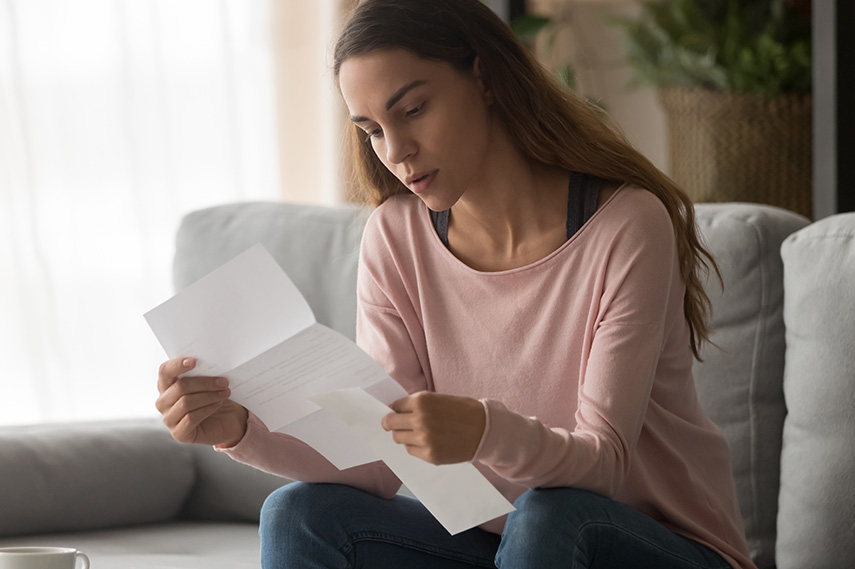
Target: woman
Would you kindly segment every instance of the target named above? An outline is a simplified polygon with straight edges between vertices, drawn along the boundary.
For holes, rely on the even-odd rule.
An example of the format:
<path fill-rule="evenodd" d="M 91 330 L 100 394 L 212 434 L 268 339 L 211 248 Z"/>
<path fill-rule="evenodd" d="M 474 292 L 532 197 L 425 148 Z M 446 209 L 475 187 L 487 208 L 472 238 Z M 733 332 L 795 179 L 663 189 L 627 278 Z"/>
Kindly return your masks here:
<path fill-rule="evenodd" d="M 561 89 L 528 55 L 505 25 L 476 0 L 366 0 L 355 11 L 336 46 L 334 71 L 353 124 L 354 163 L 366 198 L 378 206 L 365 229 L 359 265 L 357 340 L 411 395 L 397 402 L 381 425 L 412 454 L 436 465 L 472 461 L 517 508 L 510 516 L 451 537 L 416 500 L 395 496 L 400 483 L 381 462 L 340 471 L 299 440 L 270 432 L 244 408 L 229 400 L 225 379 L 177 377 L 192 367 L 192 360 L 171 360 L 160 368 L 158 407 L 177 440 L 215 445 L 239 461 L 305 482 L 288 485 L 269 496 L 261 514 L 262 562 L 265 567 L 515 568 L 626 567 L 691 568 L 751 567 L 722 435 L 700 410 L 691 375 L 692 360 L 706 337 L 707 300 L 698 277 L 712 260 L 698 241 L 691 203 L 680 190 L 608 126 L 591 106 Z"/>

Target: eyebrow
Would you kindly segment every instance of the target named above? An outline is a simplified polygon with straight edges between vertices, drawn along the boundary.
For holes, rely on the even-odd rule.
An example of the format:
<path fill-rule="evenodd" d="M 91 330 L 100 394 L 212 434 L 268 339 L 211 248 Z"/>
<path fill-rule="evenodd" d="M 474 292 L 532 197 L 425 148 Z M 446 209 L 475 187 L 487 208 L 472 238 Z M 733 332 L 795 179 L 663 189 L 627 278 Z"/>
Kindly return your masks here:
<path fill-rule="evenodd" d="M 391 108 L 396 104 L 411 90 L 427 83 L 427 80 L 416 80 L 404 86 L 394 93 L 386 102 L 385 107 L 388 112 Z M 351 121 L 355 123 L 370 121 L 367 117 L 359 116 L 352 116 Z"/>

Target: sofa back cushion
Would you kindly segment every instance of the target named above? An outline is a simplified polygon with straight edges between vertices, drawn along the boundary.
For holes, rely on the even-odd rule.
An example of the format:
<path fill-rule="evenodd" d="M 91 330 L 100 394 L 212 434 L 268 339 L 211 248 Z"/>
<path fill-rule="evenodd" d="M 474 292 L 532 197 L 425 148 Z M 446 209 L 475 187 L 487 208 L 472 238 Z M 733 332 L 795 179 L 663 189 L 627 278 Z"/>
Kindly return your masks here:
<path fill-rule="evenodd" d="M 784 391 L 788 412 L 784 429 L 778 532 L 777 560 L 779 569 L 828 569 L 853 566 L 855 558 L 855 542 L 851 533 L 855 525 L 855 443 L 853 439 L 855 432 L 855 212 L 823 219 L 789 237 L 782 247 L 785 286 L 786 360 Z"/>
<path fill-rule="evenodd" d="M 3 486 L 0 496 L 0 537 L 40 533 L 88 530 L 171 520 L 179 514 L 194 481 L 194 464 L 189 448 L 176 443 L 158 420 L 140 420 L 29 427 L 7 427 L 0 430 L 0 480 Z"/>
<path fill-rule="evenodd" d="M 355 339 L 356 300 L 355 287 L 359 247 L 367 214 L 365 210 L 351 206 L 328 207 L 272 202 L 250 202 L 224 205 L 197 211 L 185 216 L 177 233 L 173 273 L 173 279 L 176 290 L 181 290 L 257 243 L 263 244 L 293 281 L 310 305 L 318 322 L 332 328 L 350 338 Z"/>
<path fill-rule="evenodd" d="M 751 556 L 760 569 L 772 568 L 775 564 L 776 519 L 780 468 L 781 432 L 786 411 L 782 391 L 784 360 L 783 292 L 783 270 L 779 247 L 787 236 L 808 224 L 807 219 L 782 209 L 754 204 L 698 204 L 696 208 L 698 226 L 721 271 L 724 283 L 723 291 L 714 273 L 707 280 L 705 289 L 712 302 L 711 340 L 714 345 L 707 344 L 702 352 L 703 362 L 695 362 L 694 373 L 700 401 L 709 417 L 721 428 L 730 446 L 733 474 Z"/>

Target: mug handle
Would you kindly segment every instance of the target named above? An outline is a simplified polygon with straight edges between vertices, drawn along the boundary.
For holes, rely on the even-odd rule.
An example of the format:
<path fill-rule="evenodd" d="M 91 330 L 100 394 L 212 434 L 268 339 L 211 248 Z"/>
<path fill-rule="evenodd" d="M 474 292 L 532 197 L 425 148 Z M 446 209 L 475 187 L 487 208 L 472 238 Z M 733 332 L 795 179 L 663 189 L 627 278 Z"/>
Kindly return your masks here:
<path fill-rule="evenodd" d="M 90 562 L 88 557 L 83 553 L 78 551 L 76 553 L 75 565 L 76 567 L 76 563 L 77 559 L 78 559 L 82 560 L 83 564 L 82 568 L 80 569 L 90 569 Z"/>

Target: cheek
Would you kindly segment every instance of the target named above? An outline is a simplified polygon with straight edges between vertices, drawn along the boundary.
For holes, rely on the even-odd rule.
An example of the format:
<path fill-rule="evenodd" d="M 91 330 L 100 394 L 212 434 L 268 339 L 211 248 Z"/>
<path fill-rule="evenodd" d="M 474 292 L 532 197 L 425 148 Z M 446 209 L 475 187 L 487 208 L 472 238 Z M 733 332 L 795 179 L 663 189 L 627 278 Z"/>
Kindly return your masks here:
<path fill-rule="evenodd" d="M 458 113 L 454 120 L 450 121 L 450 127 L 448 136 L 449 142 L 453 145 L 454 153 L 458 159 L 466 161 L 472 167 L 481 161 L 489 151 L 491 139 L 491 133 L 489 116 L 479 107 L 466 109 L 465 107 L 461 107 L 462 112 Z"/>
<path fill-rule="evenodd" d="M 480 146 L 489 140 L 490 136 L 490 131 L 491 117 L 488 106 L 480 95 L 470 92 L 465 104 L 461 104 L 458 108 L 455 123 L 460 134 L 465 136 L 471 143 Z"/>

